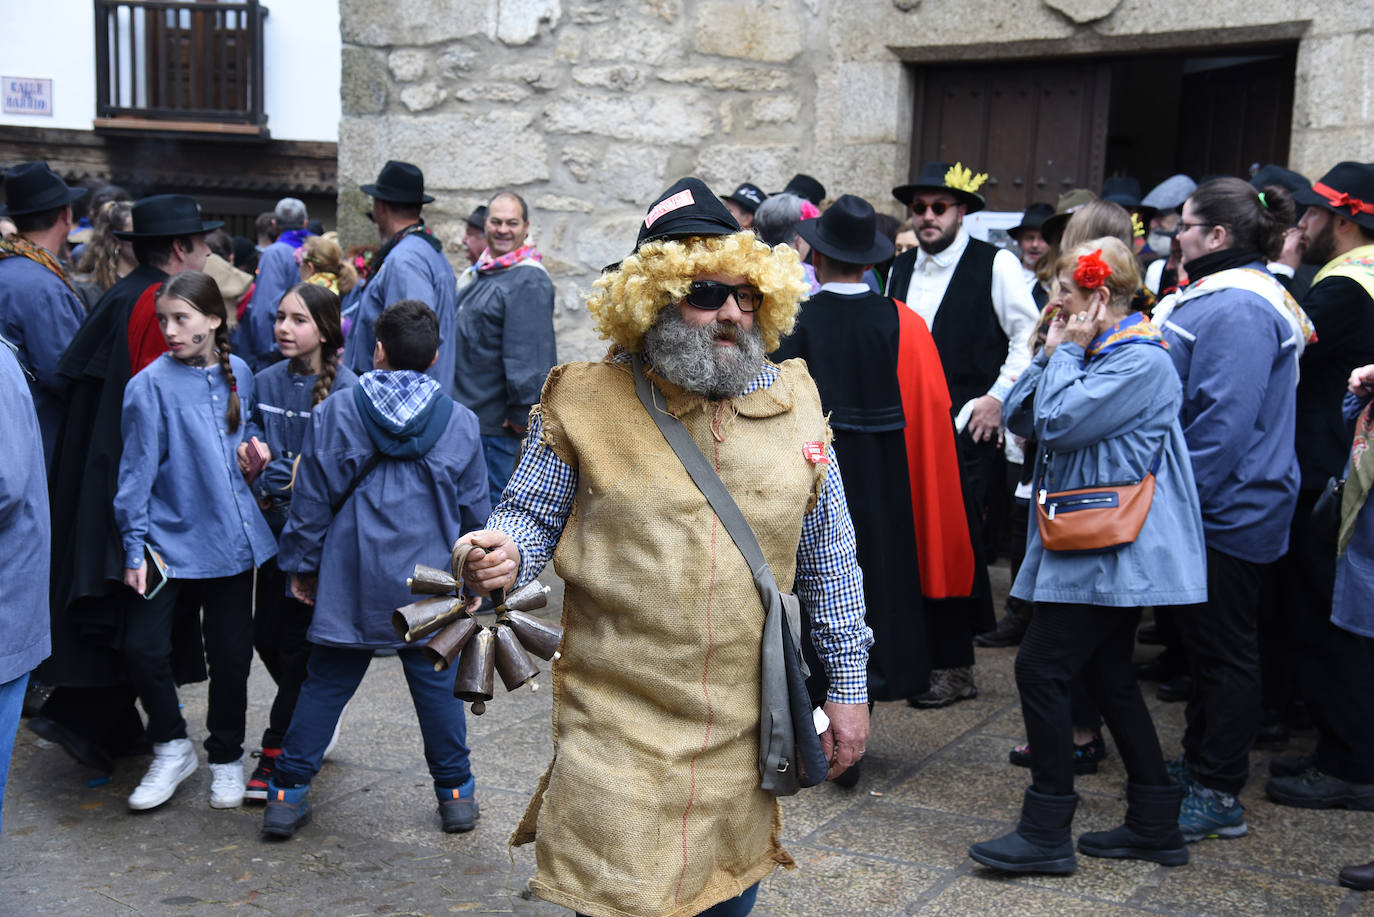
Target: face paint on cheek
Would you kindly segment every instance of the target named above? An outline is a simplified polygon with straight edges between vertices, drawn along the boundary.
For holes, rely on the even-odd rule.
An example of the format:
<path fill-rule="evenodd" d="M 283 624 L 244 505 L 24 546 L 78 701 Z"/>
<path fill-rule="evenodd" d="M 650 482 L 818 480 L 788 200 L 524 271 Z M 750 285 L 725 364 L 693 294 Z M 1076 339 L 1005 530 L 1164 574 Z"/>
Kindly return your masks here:
<path fill-rule="evenodd" d="M 192 344 L 198 345 L 202 343 L 206 338 L 206 334 L 200 334 L 192 336 Z"/>

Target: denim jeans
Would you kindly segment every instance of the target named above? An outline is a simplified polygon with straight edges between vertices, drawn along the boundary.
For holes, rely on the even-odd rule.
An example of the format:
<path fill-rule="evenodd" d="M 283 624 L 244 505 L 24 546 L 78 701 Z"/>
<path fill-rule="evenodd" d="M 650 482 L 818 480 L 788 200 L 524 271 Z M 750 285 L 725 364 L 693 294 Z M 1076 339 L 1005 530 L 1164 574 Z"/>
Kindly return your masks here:
<path fill-rule="evenodd" d="M 306 784 L 319 772 L 326 748 L 345 705 L 357 689 L 373 657 L 373 649 L 342 648 L 315 644 L 310 653 L 307 678 L 301 689 L 276 765 L 279 780 Z M 453 672 L 437 672 L 418 649 L 400 649 L 396 655 L 401 661 L 420 726 L 426 761 L 436 786 L 453 788 L 466 782 L 471 775 L 466 736 L 466 723 L 462 703 L 452 695 Z"/>
<path fill-rule="evenodd" d="M 755 883 L 738 896 L 719 903 L 700 913 L 697 917 L 745 917 L 751 912 L 756 900 L 759 888 L 759 883 Z M 586 915 L 578 914 L 578 917 L 586 917 Z"/>
<path fill-rule="evenodd" d="M 26 673 L 0 686 L 0 806 L 2 806 L 9 767 L 18 725 L 30 674 Z"/>
<path fill-rule="evenodd" d="M 509 480 L 513 473 L 523 437 L 509 432 L 492 435 L 484 434 L 480 437 L 482 443 L 488 477 L 491 503 L 492 509 L 496 507 Z"/>

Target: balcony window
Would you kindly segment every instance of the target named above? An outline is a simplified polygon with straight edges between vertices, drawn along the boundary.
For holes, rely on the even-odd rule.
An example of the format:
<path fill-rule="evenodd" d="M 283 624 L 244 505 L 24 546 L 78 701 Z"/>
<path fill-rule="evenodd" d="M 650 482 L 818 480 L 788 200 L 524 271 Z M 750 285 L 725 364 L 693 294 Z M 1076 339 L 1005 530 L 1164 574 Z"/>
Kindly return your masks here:
<path fill-rule="evenodd" d="M 94 0 L 96 31 L 97 128 L 267 137 L 263 99 L 263 23 L 268 11 L 256 0 Z"/>

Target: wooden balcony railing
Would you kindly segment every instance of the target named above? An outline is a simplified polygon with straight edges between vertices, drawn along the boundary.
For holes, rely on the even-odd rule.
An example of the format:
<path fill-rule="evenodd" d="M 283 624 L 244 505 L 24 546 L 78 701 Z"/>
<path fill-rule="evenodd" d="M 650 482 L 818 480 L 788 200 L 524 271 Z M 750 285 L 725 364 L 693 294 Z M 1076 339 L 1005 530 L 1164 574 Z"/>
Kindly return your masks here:
<path fill-rule="evenodd" d="M 268 11 L 255 0 L 94 0 L 97 97 L 96 127 L 267 136 L 263 96 L 263 23 Z"/>

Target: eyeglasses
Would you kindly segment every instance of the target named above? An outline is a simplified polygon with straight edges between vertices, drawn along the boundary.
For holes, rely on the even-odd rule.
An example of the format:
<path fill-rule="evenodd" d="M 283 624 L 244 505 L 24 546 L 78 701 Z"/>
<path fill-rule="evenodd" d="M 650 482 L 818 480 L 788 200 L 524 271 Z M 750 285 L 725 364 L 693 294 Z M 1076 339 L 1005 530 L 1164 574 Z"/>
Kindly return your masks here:
<path fill-rule="evenodd" d="M 910 208 L 913 215 L 918 216 L 922 215 L 928 210 L 934 215 L 938 217 L 943 215 L 947 211 L 958 205 L 942 201 L 938 201 L 928 204 L 917 201 L 912 201 Z"/>
<path fill-rule="evenodd" d="M 1218 224 L 1204 223 L 1191 223 L 1180 221 L 1175 235 L 1180 235 L 1192 228 L 1207 228 Z"/>
<path fill-rule="evenodd" d="M 685 301 L 692 307 L 706 311 L 714 311 L 720 309 L 733 294 L 738 310 L 746 313 L 755 312 L 763 302 L 763 295 L 756 287 L 747 284 L 731 285 L 714 281 L 693 281 L 685 297 Z"/>

